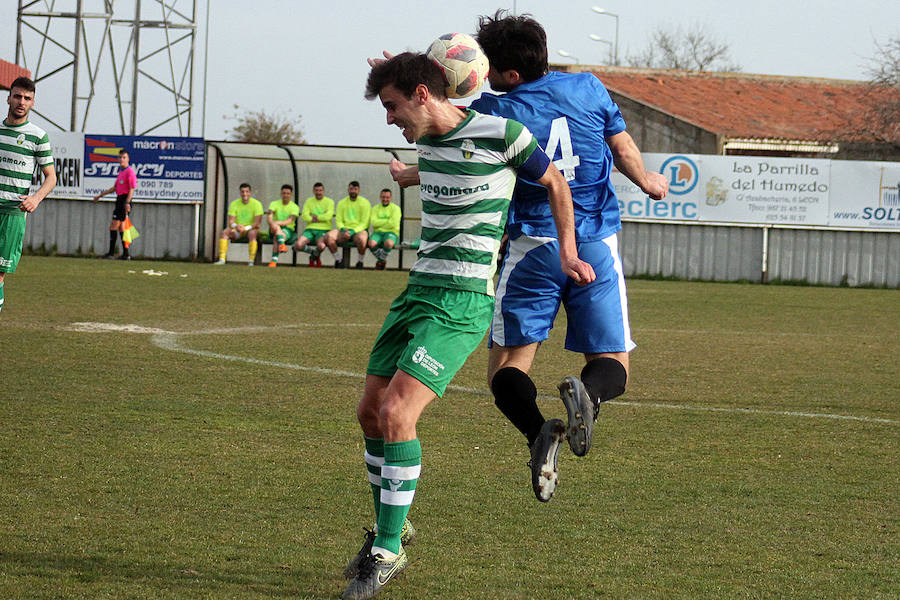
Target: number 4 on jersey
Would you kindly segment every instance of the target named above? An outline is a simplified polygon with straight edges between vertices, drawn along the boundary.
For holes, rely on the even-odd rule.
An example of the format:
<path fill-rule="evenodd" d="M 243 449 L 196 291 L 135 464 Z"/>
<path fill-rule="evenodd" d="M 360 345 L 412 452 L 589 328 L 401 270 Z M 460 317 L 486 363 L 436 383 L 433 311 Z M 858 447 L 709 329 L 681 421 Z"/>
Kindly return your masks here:
<path fill-rule="evenodd" d="M 554 161 L 554 164 L 563 174 L 567 182 L 575 179 L 575 167 L 580 166 L 580 157 L 574 154 L 570 133 L 566 117 L 560 117 L 552 120 L 549 136 L 547 143 L 546 153 L 550 159 Z M 557 152 L 558 148 L 561 155 L 561 159 L 555 159 Z"/>

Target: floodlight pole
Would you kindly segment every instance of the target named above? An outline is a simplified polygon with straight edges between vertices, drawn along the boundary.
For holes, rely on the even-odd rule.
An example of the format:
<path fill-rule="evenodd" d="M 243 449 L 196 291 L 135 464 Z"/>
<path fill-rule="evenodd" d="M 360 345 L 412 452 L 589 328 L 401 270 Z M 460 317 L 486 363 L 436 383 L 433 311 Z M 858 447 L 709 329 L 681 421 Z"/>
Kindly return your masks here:
<path fill-rule="evenodd" d="M 596 6 L 592 6 L 592 10 L 596 13 L 603 15 L 611 16 L 615 18 L 615 46 L 614 44 L 615 51 L 614 53 L 615 65 L 618 66 L 619 57 L 618 53 L 619 41 L 619 15 L 608 11 L 600 7 Z"/>

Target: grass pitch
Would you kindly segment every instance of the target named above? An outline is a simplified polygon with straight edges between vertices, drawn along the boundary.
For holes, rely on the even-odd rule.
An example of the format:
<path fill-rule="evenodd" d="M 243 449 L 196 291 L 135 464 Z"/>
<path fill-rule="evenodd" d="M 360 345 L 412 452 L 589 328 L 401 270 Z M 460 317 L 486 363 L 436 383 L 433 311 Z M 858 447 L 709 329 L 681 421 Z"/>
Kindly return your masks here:
<path fill-rule="evenodd" d="M 273 269 L 177 263 L 24 257 L 18 273 L 9 277 L 0 322 L 0 424 L 0 598 L 337 598 L 345 587 L 340 572 L 362 542 L 362 528 L 373 520 L 355 411 L 368 352 L 391 300 L 405 285 L 406 273 L 280 267 Z M 900 427 L 900 298 L 897 291 L 695 283 L 631 281 L 629 291 L 633 333 L 632 376 L 626 396 L 603 406 L 593 448 L 585 459 L 561 453 L 559 489 L 550 504 L 539 504 L 531 493 L 524 440 L 501 416 L 485 391 L 486 348 L 475 351 L 445 398 L 432 403 L 419 425 L 424 467 L 411 515 L 421 535 L 409 549 L 410 565 L 381 598 L 900 598 L 900 470 L 897 465 Z M 580 371 L 581 358 L 563 351 L 563 315 L 533 368 L 545 416 L 565 415 L 554 388 L 562 376 Z"/>

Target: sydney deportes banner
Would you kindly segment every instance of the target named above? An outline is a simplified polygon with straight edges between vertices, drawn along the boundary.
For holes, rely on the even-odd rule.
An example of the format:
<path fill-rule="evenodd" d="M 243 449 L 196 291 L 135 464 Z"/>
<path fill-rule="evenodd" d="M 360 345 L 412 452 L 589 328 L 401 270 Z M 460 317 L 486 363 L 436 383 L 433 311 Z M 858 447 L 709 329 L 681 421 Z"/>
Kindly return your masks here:
<path fill-rule="evenodd" d="M 144 137 L 84 134 L 84 194 L 89 197 L 102 192 L 113 186 L 119 170 L 119 152 L 124 149 L 129 153 L 130 165 L 134 168 L 137 178 L 137 188 L 133 197 L 144 200 L 201 200 L 204 195 L 205 145 L 203 138 L 171 137 Z"/>
<path fill-rule="evenodd" d="M 614 172 L 611 178 L 615 188 L 622 218 L 683 221 L 892 229 L 900 229 L 900 163 L 827 160 L 823 159 L 700 155 L 675 155 L 643 153 L 646 169 L 664 174 L 669 184 L 669 194 L 663 201 L 653 201 L 619 172 Z"/>

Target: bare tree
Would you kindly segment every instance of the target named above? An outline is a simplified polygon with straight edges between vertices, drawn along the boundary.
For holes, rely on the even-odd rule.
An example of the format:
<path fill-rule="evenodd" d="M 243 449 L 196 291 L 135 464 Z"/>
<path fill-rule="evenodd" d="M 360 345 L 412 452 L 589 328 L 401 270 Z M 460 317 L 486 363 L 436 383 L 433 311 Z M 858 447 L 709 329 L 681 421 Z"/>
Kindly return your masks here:
<path fill-rule="evenodd" d="M 651 40 L 647 47 L 635 55 L 628 55 L 626 59 L 628 65 L 634 67 L 672 69 L 692 71 L 741 71 L 741 66 L 730 62 L 728 43 L 720 41 L 701 24 L 688 29 L 678 27 L 674 29 L 657 28 L 651 35 Z"/>
<path fill-rule="evenodd" d="M 281 113 L 268 114 L 264 110 L 254 111 L 245 111 L 239 114 L 240 106 L 234 105 L 235 113 L 231 118 L 237 121 L 237 125 L 227 133 L 231 140 L 243 142 L 253 142 L 275 144 L 289 144 L 294 145 L 306 143 L 302 132 L 300 116 L 293 117 L 287 114 Z"/>
<path fill-rule="evenodd" d="M 867 73 L 875 89 L 869 94 L 872 99 L 872 106 L 867 120 L 876 139 L 892 144 L 895 148 L 900 148 L 900 34 L 881 44 L 875 41 L 876 51 L 875 56 L 868 60 Z"/>
<path fill-rule="evenodd" d="M 869 65 L 867 69 L 868 74 L 872 83 L 878 85 L 891 86 L 900 88 L 900 34 L 883 44 L 875 42 L 876 48 L 875 56 L 869 60 Z"/>

